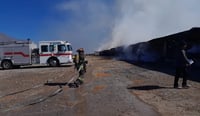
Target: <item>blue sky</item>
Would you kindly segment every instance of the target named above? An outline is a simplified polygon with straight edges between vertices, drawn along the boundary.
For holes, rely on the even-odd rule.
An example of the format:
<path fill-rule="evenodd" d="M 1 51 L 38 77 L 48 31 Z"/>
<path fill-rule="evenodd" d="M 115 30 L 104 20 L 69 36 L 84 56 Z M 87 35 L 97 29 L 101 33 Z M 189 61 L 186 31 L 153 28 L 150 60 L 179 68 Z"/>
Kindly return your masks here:
<path fill-rule="evenodd" d="M 42 25 L 48 16 L 49 17 L 51 14 L 50 9 L 52 5 L 52 3 L 45 2 L 48 0 L 1 0 L 0 3 L 0 32 L 4 33 L 15 38 L 22 39 L 30 38 L 34 38 L 36 39 L 38 32 L 38 28 L 39 30 L 42 26 Z"/>
<path fill-rule="evenodd" d="M 200 27 L 200 7 L 199 9 L 200 0 L 130 0 L 0 0 L 0 32 L 17 39 L 23 40 L 29 38 L 36 43 L 41 40 L 65 40 L 71 42 L 75 50 L 81 47 L 86 48 L 86 51 L 91 52 L 98 50 L 106 49 L 122 45 L 133 44 L 139 42 L 146 41 L 158 37 L 160 37 L 187 30 L 193 27 Z"/>
<path fill-rule="evenodd" d="M 56 13 L 56 10 L 55 5 L 64 0 L 0 0 L 0 32 L 17 39 L 22 39 L 31 38 L 32 40 L 38 42 L 36 41 L 42 40 L 41 36 L 42 32 L 41 31 L 47 28 L 48 28 L 48 21 L 53 20 L 59 20 L 63 17 L 62 16 Z"/>
<path fill-rule="evenodd" d="M 96 49 L 99 44 L 100 40 L 96 41 L 96 39 L 86 39 L 88 38 L 98 36 L 104 38 L 105 32 L 100 32 L 100 34 L 97 33 L 101 27 L 94 28 L 90 26 L 90 20 L 95 19 L 100 16 L 91 16 L 96 14 L 97 10 L 90 12 L 96 7 L 91 7 L 93 3 L 96 4 L 97 8 L 104 7 L 104 5 L 110 5 L 112 2 L 112 0 L 96 0 L 92 3 L 93 0 L 87 0 L 85 3 L 84 0 L 0 0 L 0 32 L 17 39 L 25 39 L 29 38 L 36 43 L 41 40 L 67 40 L 72 43 L 75 47 L 75 49 L 81 47 L 86 47 L 87 51 L 92 51 Z M 90 41 L 92 47 L 88 47 L 89 44 L 85 45 L 86 41 Z M 103 4 L 100 6 L 96 3 Z M 107 8 L 104 12 L 108 12 Z M 88 34 L 89 30 L 92 33 Z M 84 8 L 85 6 L 91 8 Z M 101 8 L 100 11 L 104 11 Z M 95 23 L 99 23 L 97 20 Z M 83 35 L 87 33 L 88 35 Z M 99 39 L 101 38 L 96 37 Z"/>

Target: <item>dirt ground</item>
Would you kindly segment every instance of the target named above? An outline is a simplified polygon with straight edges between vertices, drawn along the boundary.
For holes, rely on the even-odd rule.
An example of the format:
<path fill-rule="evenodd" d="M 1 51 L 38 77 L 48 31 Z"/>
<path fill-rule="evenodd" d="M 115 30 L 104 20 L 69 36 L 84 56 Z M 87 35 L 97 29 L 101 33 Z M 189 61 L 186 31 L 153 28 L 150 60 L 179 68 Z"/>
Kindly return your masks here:
<path fill-rule="evenodd" d="M 193 86 L 188 89 L 176 89 L 172 88 L 174 78 L 172 74 L 161 71 L 150 69 L 152 68 L 131 64 L 123 61 L 119 61 L 112 59 L 92 56 L 88 56 L 87 59 L 89 63 L 87 66 L 87 71 L 84 78 L 84 84 L 78 88 L 70 88 L 66 85 L 72 77 L 76 77 L 78 75 L 73 66 L 50 67 L 44 66 L 35 66 L 23 67 L 19 69 L 5 70 L 0 70 L 0 116 L 75 116 L 151 116 L 200 116 L 200 83 L 196 81 L 188 81 Z"/>

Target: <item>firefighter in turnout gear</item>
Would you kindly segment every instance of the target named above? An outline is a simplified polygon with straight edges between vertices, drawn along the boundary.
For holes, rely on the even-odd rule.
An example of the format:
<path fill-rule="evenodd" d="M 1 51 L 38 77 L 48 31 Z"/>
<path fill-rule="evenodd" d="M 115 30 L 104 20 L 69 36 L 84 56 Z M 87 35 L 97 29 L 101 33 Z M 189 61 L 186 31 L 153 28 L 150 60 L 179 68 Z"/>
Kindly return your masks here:
<path fill-rule="evenodd" d="M 79 85 L 83 84 L 84 75 L 86 71 L 86 67 L 87 61 L 85 59 L 84 49 L 82 48 L 81 48 L 77 50 L 78 55 L 75 55 L 74 57 L 75 69 L 78 71 L 79 75 L 78 79 L 76 79 L 74 83 L 69 84 L 69 87 L 75 88 L 81 86 Z"/>

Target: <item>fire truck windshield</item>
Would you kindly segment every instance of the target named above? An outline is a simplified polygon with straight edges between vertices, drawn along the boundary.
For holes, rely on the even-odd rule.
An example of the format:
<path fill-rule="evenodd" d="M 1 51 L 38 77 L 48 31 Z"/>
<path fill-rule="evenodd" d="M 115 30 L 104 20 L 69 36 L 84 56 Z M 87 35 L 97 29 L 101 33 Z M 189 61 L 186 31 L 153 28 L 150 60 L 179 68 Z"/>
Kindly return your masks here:
<path fill-rule="evenodd" d="M 58 51 L 61 51 L 62 52 L 66 51 L 66 47 L 63 43 L 63 45 L 58 45 Z"/>
<path fill-rule="evenodd" d="M 67 45 L 67 47 L 68 51 L 72 51 L 72 46 L 71 45 Z"/>

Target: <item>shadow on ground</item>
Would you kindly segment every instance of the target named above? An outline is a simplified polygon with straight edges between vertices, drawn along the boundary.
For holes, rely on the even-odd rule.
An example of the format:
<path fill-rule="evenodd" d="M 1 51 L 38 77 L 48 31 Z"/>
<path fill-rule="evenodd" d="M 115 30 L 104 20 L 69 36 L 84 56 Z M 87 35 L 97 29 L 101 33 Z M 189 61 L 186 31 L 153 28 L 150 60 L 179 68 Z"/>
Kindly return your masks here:
<path fill-rule="evenodd" d="M 163 89 L 174 89 L 171 87 L 163 87 L 155 85 L 147 85 L 143 86 L 137 86 L 127 87 L 127 89 L 133 90 L 131 89 L 138 90 L 150 90 Z"/>
<path fill-rule="evenodd" d="M 168 74 L 172 76 L 176 75 L 175 74 L 175 65 L 173 63 L 165 62 L 159 62 L 151 63 L 145 62 L 141 62 L 125 61 L 127 62 L 140 67 L 143 68 L 150 70 L 156 71 Z M 200 82 L 200 67 L 196 66 L 192 66 L 194 65 L 191 66 L 188 68 L 189 80 L 193 81 Z"/>
<path fill-rule="evenodd" d="M 60 87 L 65 86 L 69 83 L 65 82 L 63 83 L 44 83 L 44 85 L 49 86 L 59 86 Z"/>

